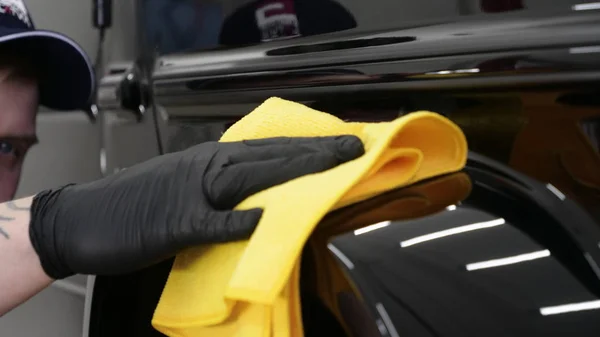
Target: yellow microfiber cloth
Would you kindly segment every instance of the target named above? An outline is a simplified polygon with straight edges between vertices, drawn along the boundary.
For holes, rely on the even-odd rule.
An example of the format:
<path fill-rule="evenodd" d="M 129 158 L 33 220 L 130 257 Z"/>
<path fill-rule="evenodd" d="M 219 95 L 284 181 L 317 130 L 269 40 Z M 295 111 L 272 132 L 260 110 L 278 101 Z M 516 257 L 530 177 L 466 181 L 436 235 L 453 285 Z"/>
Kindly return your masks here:
<path fill-rule="evenodd" d="M 221 138 L 222 142 L 283 136 L 291 137 L 327 136 L 351 134 L 361 137 L 366 151 L 362 157 L 325 172 L 302 177 L 271 188 L 251 196 L 235 208 L 241 210 L 259 207 L 265 209 L 260 222 L 250 240 L 188 249 L 177 256 L 152 320 L 153 327 L 170 337 L 236 336 L 253 337 L 298 337 L 303 336 L 299 300 L 299 260 L 304 245 L 318 223 L 330 211 L 427 178 L 462 169 L 466 163 L 467 147 L 464 135 L 456 125 L 441 115 L 429 112 L 415 112 L 391 122 L 379 123 L 347 123 L 333 116 L 309 108 L 303 105 L 276 98 L 270 98 L 248 115 L 232 126 Z"/>

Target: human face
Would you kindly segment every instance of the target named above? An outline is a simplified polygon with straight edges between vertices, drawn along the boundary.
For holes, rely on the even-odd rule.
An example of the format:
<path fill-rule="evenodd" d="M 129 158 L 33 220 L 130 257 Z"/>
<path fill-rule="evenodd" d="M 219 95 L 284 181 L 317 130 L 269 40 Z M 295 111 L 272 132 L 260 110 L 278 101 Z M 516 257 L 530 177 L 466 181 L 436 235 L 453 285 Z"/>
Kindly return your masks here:
<path fill-rule="evenodd" d="M 24 158 L 31 146 L 37 142 L 36 134 L 35 121 L 38 104 L 38 94 L 37 83 L 33 80 L 11 76 L 11 72 L 7 69 L 0 69 L 0 202 L 11 200 L 14 196 L 19 182 Z"/>

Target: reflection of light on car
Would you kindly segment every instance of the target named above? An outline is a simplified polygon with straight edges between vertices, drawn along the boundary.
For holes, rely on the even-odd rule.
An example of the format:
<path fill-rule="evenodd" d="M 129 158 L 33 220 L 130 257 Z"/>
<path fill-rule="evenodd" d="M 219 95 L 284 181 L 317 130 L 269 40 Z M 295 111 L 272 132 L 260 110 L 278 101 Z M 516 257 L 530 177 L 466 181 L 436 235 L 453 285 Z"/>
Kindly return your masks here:
<path fill-rule="evenodd" d="M 570 48 L 569 51 L 572 54 L 581 54 L 596 53 L 600 53 L 600 46 L 586 46 L 584 47 L 578 47 Z"/>
<path fill-rule="evenodd" d="M 355 235 L 359 235 L 376 230 L 382 228 L 389 226 L 391 222 L 389 221 L 383 221 L 385 222 L 381 222 L 371 225 L 355 230 L 354 233 Z"/>
<path fill-rule="evenodd" d="M 592 3 L 588 3 L 578 4 L 572 6 L 572 9 L 576 11 L 591 10 L 593 10 L 600 9 L 600 2 L 596 2 Z"/>
<path fill-rule="evenodd" d="M 382 303 L 377 303 L 376 305 L 376 309 L 384 323 L 390 336 L 393 337 L 398 337 L 399 335 L 394 326 L 385 308 Z"/>
<path fill-rule="evenodd" d="M 595 274 L 599 277 L 600 277 L 600 268 L 593 257 L 588 253 L 586 252 L 584 255 L 585 258 L 593 270 Z M 598 247 L 600 247 L 600 241 L 598 244 Z"/>
<path fill-rule="evenodd" d="M 417 237 L 404 241 L 400 241 L 400 246 L 404 248 L 410 246 L 432 240 L 449 236 L 467 232 L 477 230 L 499 226 L 505 224 L 505 220 L 503 218 L 499 218 L 494 220 L 476 223 L 471 224 L 453 228 L 446 230 L 440 231 Z"/>
<path fill-rule="evenodd" d="M 590 301 L 568 304 L 560 305 L 540 308 L 540 313 L 544 316 L 560 314 L 590 310 L 600 309 L 600 300 L 593 300 L 595 301 Z"/>
<path fill-rule="evenodd" d="M 466 265 L 466 270 L 471 271 L 509 265 L 534 260 L 550 256 L 551 254 L 549 250 L 543 250 L 530 253 L 521 254 L 509 257 L 502 258 L 489 260 L 480 262 L 472 263 Z"/>
<path fill-rule="evenodd" d="M 546 187 L 561 200 L 565 200 L 565 195 L 559 190 L 554 186 L 551 184 L 547 184 Z"/>
<path fill-rule="evenodd" d="M 457 209 L 456 205 L 451 205 L 445 208 L 449 211 L 453 211 Z"/>
<path fill-rule="evenodd" d="M 376 324 L 377 328 L 379 331 L 381 335 L 388 335 L 388 332 L 386 327 L 385 326 L 385 325 L 381 319 L 376 319 Z"/>
<path fill-rule="evenodd" d="M 452 74 L 471 73 L 479 73 L 481 69 L 475 68 L 471 68 L 467 69 L 447 70 L 432 72 L 425 73 L 431 75 L 447 75 Z"/>
<path fill-rule="evenodd" d="M 330 242 L 327 246 L 328 249 L 350 270 L 354 269 L 354 265 L 352 261 L 346 256 L 336 247 L 332 244 Z"/>

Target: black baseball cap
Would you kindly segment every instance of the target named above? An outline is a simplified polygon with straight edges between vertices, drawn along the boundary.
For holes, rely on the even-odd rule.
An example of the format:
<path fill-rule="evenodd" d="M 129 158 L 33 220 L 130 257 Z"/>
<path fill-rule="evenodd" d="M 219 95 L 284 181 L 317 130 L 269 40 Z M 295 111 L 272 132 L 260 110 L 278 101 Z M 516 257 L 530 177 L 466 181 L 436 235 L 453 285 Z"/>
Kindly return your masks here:
<path fill-rule="evenodd" d="M 54 110 L 73 110 L 86 109 L 95 91 L 95 78 L 93 68 L 88 57 L 81 47 L 71 39 L 59 33 L 45 30 L 36 30 L 25 4 L 22 0 L 0 0 L 0 46 L 23 54 L 24 58 L 31 60 L 38 73 L 40 96 L 40 104 Z"/>

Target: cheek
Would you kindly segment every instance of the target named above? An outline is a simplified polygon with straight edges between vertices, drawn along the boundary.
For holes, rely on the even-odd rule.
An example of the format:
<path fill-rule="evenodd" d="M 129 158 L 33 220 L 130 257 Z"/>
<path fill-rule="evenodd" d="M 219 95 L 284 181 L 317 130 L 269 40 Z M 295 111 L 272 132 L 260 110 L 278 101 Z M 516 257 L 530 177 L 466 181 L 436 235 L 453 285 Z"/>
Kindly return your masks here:
<path fill-rule="evenodd" d="M 13 199 L 17 189 L 21 171 L 20 169 L 12 170 L 5 167 L 0 166 L 0 202 L 8 201 Z"/>

